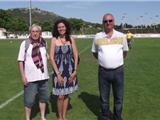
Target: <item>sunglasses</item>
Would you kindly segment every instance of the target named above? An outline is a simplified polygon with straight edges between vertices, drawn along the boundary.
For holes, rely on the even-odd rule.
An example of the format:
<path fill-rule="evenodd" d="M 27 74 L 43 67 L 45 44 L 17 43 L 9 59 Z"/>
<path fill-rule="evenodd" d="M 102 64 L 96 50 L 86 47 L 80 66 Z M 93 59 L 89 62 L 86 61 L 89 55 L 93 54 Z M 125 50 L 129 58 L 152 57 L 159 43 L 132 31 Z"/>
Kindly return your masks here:
<path fill-rule="evenodd" d="M 113 22 L 113 20 L 104 20 L 103 23 L 109 23 Z"/>

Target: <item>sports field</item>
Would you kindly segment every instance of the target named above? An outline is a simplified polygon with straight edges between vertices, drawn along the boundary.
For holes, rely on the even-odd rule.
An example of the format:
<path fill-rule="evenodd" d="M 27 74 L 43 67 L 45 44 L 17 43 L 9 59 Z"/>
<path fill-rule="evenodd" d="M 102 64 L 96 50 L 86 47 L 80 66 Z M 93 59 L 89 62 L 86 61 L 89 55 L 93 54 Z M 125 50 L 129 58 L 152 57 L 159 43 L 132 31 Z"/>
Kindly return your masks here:
<path fill-rule="evenodd" d="M 125 60 L 125 91 L 123 112 L 123 116 L 124 120 L 160 120 L 160 39 L 146 38 L 144 39 L 136 39 L 132 44 L 132 48 L 129 53 L 127 58 Z M 93 57 L 91 53 L 91 48 L 92 40 L 90 39 L 82 40 L 77 40 L 77 44 L 79 49 L 80 57 L 81 59 L 78 71 L 79 83 L 79 87 L 78 91 L 70 95 L 70 103 L 68 112 L 67 116 L 68 120 L 96 120 L 99 114 L 100 106 L 98 95 L 97 74 L 97 62 Z M 0 43 L 0 120 L 24 120 L 25 116 L 24 111 L 22 89 L 23 91 L 23 87 L 18 69 L 17 62 L 17 56 L 19 48 L 21 41 L 16 40 L 12 41 L 8 40 L 1 40 Z M 46 115 L 47 120 L 57 120 L 56 113 L 56 100 L 54 96 L 51 96 L 51 98 L 47 108 Z M 32 116 L 34 120 L 39 120 L 39 113 L 35 104 L 34 112 Z M 111 95 L 111 111 L 112 113 L 113 102 L 113 98 Z M 50 88 L 50 92 L 52 83 L 51 78 L 49 82 Z M 49 71 L 51 74 L 51 70 L 49 67 Z M 47 44 L 50 44 L 49 40 Z"/>

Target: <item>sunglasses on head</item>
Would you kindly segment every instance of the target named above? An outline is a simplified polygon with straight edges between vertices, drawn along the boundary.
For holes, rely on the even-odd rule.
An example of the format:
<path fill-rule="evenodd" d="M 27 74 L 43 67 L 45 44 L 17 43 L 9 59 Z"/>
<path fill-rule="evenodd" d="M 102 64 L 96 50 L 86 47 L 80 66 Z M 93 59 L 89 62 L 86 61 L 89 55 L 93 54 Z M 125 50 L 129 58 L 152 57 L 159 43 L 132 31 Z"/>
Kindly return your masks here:
<path fill-rule="evenodd" d="M 113 22 L 113 20 L 104 20 L 103 23 L 109 23 Z"/>

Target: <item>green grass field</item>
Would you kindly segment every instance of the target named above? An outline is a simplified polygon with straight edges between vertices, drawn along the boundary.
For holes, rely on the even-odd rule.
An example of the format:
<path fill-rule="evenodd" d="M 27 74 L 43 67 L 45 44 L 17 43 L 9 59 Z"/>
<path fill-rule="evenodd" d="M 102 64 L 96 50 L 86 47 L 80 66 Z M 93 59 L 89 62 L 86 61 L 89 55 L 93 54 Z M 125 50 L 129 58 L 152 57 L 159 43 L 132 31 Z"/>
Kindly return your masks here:
<path fill-rule="evenodd" d="M 147 38 L 145 39 L 136 39 L 132 44 L 132 48 L 129 53 L 127 58 L 125 60 L 125 91 L 123 112 L 123 116 L 124 120 L 159 120 L 160 118 L 160 69 L 160 52 L 160 39 L 153 39 Z M 98 95 L 97 74 L 97 64 L 96 60 L 92 57 L 91 50 L 92 40 L 77 40 L 79 50 L 81 59 L 78 71 L 79 85 L 78 91 L 70 95 L 70 102 L 67 116 L 68 120 L 97 120 L 98 114 L 99 116 L 100 104 Z M 17 56 L 19 48 L 21 41 L 16 40 L 12 42 L 8 40 L 1 40 L 0 43 L 0 101 L 0 105 L 17 94 L 18 93 L 23 90 L 23 87 L 18 69 L 17 62 Z M 5 106 L 0 109 L 0 120 L 24 120 L 25 116 L 24 112 L 23 99 L 22 95 L 10 102 Z M 47 120 L 56 120 L 56 101 L 55 97 L 51 97 L 51 99 L 47 108 L 46 114 Z M 39 113 L 36 107 L 33 116 L 33 120 L 39 120 Z M 113 98 L 111 95 L 111 112 L 113 105 Z M 51 87 L 52 83 L 50 78 L 49 84 L 51 92 Z M 51 72 L 51 69 L 48 70 Z"/>

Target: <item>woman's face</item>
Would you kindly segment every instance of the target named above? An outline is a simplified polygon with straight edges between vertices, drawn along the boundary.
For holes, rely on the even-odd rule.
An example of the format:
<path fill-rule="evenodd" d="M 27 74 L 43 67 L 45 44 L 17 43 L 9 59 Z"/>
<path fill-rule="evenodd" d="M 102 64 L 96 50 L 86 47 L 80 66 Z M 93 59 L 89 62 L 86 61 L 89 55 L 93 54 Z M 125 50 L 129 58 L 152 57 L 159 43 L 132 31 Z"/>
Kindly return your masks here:
<path fill-rule="evenodd" d="M 57 27 L 58 27 L 58 30 L 59 34 L 63 36 L 66 32 L 66 27 L 64 23 L 59 23 Z"/>
<path fill-rule="evenodd" d="M 31 37 L 35 40 L 36 40 L 40 37 L 41 33 L 38 29 L 37 27 L 33 27 L 31 30 Z"/>

